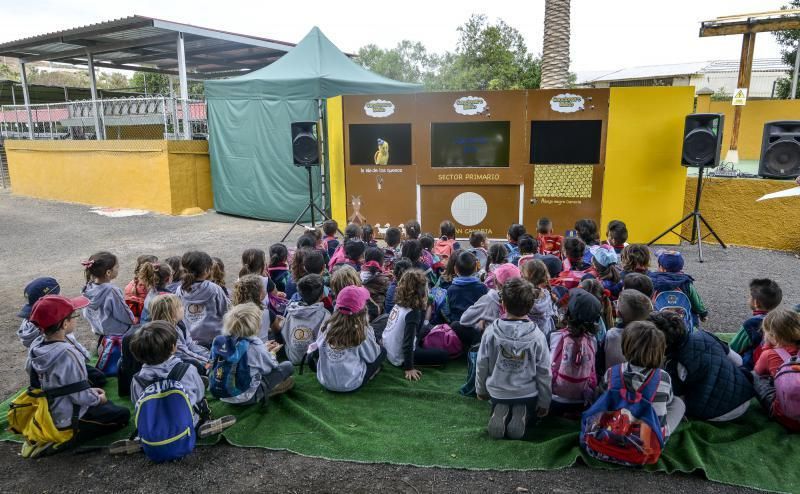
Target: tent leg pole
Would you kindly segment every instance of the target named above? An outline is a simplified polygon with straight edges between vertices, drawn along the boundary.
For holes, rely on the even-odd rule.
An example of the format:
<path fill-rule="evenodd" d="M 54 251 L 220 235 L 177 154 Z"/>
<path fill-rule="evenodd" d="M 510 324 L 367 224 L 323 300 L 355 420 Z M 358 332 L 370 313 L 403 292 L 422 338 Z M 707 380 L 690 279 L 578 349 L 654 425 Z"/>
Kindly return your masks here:
<path fill-rule="evenodd" d="M 321 177 L 321 198 L 322 202 L 321 207 L 323 210 L 327 210 L 326 195 L 326 150 L 326 145 L 327 143 L 325 138 L 326 132 L 326 124 L 324 112 L 323 99 L 318 99 L 318 135 Z"/>

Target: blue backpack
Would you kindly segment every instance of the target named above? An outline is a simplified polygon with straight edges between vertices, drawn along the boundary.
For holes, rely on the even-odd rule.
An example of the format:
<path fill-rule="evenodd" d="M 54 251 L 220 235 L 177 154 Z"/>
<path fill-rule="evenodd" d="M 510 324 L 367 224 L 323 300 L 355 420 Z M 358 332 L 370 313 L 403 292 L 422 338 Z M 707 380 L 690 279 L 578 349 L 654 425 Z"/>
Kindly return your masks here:
<path fill-rule="evenodd" d="M 119 369 L 122 352 L 122 347 L 123 335 L 107 335 L 101 337 L 97 348 L 98 354 L 98 359 L 96 364 L 96 368 L 101 371 L 105 376 L 112 377 L 117 376 Z"/>
<path fill-rule="evenodd" d="M 628 389 L 622 377 L 622 363 L 611 368 L 611 378 L 609 387 L 588 410 L 583 413 L 580 437 L 580 445 L 589 455 L 600 460 L 630 466 L 653 464 L 657 462 L 661 454 L 665 441 L 658 417 L 652 405 L 661 377 L 661 369 L 654 369 L 644 383 L 637 389 Z"/>
<path fill-rule="evenodd" d="M 691 302 L 686 294 L 679 290 L 669 290 L 671 291 L 656 292 L 653 296 L 653 302 L 654 310 L 660 312 L 667 311 L 677 313 L 684 321 L 687 332 L 691 333 L 694 329 L 694 321 Z"/>
<path fill-rule="evenodd" d="M 135 404 L 135 424 L 145 456 L 157 463 L 183 458 L 194 450 L 196 440 L 193 417 L 193 408 L 183 386 L 180 381 L 189 368 L 190 364 L 182 362 L 175 365 L 166 378 L 152 381 L 147 381 L 137 376 L 133 377 L 145 390 Z"/>
<path fill-rule="evenodd" d="M 432 309 L 432 324 L 441 324 L 450 322 L 449 318 L 450 314 L 449 307 L 447 303 L 447 290 L 438 286 L 436 286 L 430 289 L 430 296 Z"/>
<path fill-rule="evenodd" d="M 215 398 L 229 398 L 237 396 L 251 388 L 251 375 L 247 357 L 247 353 L 250 343 L 248 339 L 240 339 L 236 337 L 220 335 L 213 340 L 211 351 L 212 368 L 209 373 L 209 390 Z"/>
<path fill-rule="evenodd" d="M 518 263 L 521 256 L 518 246 L 509 242 L 505 244 L 506 249 L 508 252 L 508 262 L 516 266 Z"/>

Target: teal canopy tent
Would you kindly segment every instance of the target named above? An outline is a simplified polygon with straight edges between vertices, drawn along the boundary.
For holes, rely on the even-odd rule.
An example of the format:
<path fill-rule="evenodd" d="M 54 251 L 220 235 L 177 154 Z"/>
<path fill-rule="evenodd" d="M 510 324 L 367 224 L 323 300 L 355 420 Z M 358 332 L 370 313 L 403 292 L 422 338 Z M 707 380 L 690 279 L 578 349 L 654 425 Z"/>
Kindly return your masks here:
<path fill-rule="evenodd" d="M 315 26 L 291 51 L 269 66 L 239 77 L 223 80 L 210 80 L 205 83 L 205 92 L 208 105 L 210 155 L 215 209 L 220 212 L 261 219 L 289 222 L 294 220 L 308 202 L 308 178 L 305 169 L 293 165 L 291 138 L 291 122 L 318 121 L 321 99 L 324 108 L 324 99 L 343 94 L 378 94 L 415 92 L 421 89 L 420 85 L 395 81 L 368 71 L 354 62 L 339 49 Z M 316 198 L 322 185 L 320 173 L 314 172 Z M 318 204 L 324 209 L 328 205 Z"/>

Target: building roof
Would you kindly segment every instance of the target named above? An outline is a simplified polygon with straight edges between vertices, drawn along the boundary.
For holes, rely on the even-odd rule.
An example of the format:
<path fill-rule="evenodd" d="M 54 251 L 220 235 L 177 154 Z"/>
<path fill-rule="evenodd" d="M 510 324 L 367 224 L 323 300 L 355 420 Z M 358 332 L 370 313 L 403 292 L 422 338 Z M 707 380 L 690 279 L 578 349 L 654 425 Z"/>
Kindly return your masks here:
<path fill-rule="evenodd" d="M 95 66 L 116 69 L 177 74 L 177 43 L 178 33 L 183 33 L 187 68 L 190 77 L 197 78 L 223 77 L 240 74 L 263 67 L 278 59 L 295 46 L 293 43 L 211 29 L 138 15 L 35 36 L 0 44 L 0 56 L 19 58 L 22 62 L 51 61 L 83 65 L 87 64 L 88 54 L 93 54 Z"/>
<path fill-rule="evenodd" d="M 583 84 L 597 82 L 604 82 L 625 80 L 650 79 L 695 75 L 718 72 L 738 72 L 739 60 L 717 60 L 715 61 L 707 61 L 671 64 L 631 67 L 614 71 L 596 71 L 577 73 L 577 84 Z M 785 72 L 792 69 L 780 59 L 758 59 L 753 61 L 752 72 Z"/>

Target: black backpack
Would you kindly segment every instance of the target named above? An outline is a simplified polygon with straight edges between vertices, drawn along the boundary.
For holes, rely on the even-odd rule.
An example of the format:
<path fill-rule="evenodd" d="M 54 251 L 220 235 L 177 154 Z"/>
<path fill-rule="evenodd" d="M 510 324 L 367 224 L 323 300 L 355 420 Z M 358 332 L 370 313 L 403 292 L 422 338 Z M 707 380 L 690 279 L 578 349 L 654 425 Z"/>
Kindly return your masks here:
<path fill-rule="evenodd" d="M 142 363 L 135 359 L 130 349 L 130 340 L 136 331 L 132 328 L 123 336 L 122 343 L 121 355 L 118 372 L 118 392 L 119 396 L 130 396 L 131 383 L 133 378 L 142 369 Z"/>

